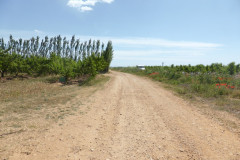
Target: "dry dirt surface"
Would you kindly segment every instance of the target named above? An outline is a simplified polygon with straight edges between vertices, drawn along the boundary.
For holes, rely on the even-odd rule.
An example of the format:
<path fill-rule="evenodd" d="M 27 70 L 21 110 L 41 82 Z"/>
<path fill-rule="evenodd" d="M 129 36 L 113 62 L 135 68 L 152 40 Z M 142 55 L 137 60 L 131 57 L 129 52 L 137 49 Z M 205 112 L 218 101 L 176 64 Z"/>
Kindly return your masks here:
<path fill-rule="evenodd" d="M 8 159 L 21 160 L 27 159 L 30 160 L 159 160 L 175 159 L 186 160 L 240 160 L 240 140 L 237 134 L 231 132 L 211 119 L 182 99 L 176 96 L 171 92 L 164 89 L 155 82 L 144 78 L 124 73 L 116 72 L 111 72 L 111 78 L 102 89 L 97 91 L 90 97 L 85 100 L 83 107 L 88 108 L 85 114 L 78 114 L 67 117 L 62 125 L 54 125 L 49 129 L 44 132 L 39 134 L 35 139 L 27 139 L 27 145 L 15 148 L 14 152 Z M 77 98 L 70 103 L 77 103 Z"/>

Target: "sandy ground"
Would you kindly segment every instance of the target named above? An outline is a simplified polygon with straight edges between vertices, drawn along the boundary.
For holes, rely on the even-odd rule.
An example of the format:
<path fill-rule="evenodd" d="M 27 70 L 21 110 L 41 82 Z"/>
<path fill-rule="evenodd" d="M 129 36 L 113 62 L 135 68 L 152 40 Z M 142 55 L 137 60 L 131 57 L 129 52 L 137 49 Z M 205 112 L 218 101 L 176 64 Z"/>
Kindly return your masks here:
<path fill-rule="evenodd" d="M 170 92 L 160 87 L 156 83 L 144 78 L 124 73 L 112 72 L 110 81 L 108 81 L 104 88 L 96 92 L 89 98 L 85 99 L 84 106 L 86 109 L 86 114 L 78 114 L 67 117 L 62 125 L 53 125 L 50 129 L 38 134 L 36 138 L 30 138 L 26 140 L 26 145 L 15 148 L 14 152 L 8 159 L 21 160 L 27 159 L 32 160 L 153 160 L 178 159 L 183 160 L 187 159 L 194 160 L 240 160 L 240 141 L 239 137 L 214 121 L 180 98 L 177 97 Z M 70 102 L 77 104 L 78 98 Z"/>

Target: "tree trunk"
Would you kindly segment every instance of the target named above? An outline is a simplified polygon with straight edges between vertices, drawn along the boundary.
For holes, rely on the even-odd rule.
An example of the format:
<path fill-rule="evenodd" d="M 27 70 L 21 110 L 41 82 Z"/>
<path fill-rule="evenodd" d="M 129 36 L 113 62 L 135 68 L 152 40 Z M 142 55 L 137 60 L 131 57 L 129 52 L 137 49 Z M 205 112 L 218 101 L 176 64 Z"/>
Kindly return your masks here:
<path fill-rule="evenodd" d="M 1 71 L 1 79 L 4 78 L 4 71 Z"/>

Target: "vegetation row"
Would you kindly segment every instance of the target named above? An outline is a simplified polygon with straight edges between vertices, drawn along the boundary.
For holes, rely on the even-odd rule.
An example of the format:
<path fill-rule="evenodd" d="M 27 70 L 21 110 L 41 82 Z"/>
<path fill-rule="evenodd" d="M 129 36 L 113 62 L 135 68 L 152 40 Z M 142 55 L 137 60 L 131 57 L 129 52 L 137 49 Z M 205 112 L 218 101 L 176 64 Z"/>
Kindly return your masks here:
<path fill-rule="evenodd" d="M 39 37 L 33 37 L 29 40 L 18 39 L 18 40 L 13 39 L 11 34 L 9 40 L 6 44 L 3 38 L 0 39 L 0 65 L 1 79 L 7 74 L 15 74 L 16 76 L 20 73 L 25 73 L 29 75 L 62 75 L 67 80 L 71 78 L 74 78 L 85 75 L 95 76 L 98 72 L 107 72 L 113 57 L 113 51 L 112 42 L 109 40 L 106 46 L 98 40 L 96 41 L 88 40 L 90 41 L 80 42 L 80 39 L 76 39 L 73 35 L 70 41 L 65 38 L 67 37 L 62 38 L 60 35 L 56 37 L 48 38 L 48 36 L 41 40 Z"/>
<path fill-rule="evenodd" d="M 220 63 L 214 63 L 210 65 L 198 65 L 194 66 L 188 65 L 181 65 L 173 66 L 175 65 L 167 66 L 145 66 L 145 70 L 141 70 L 135 67 L 125 67 L 114 68 L 121 71 L 126 72 L 137 74 L 150 76 L 153 79 L 180 87 L 179 90 L 182 94 L 193 93 L 193 92 L 205 97 L 216 97 L 220 95 L 229 95 L 233 92 L 233 97 L 240 99 L 240 65 L 233 62 L 227 65 L 224 65 Z"/>

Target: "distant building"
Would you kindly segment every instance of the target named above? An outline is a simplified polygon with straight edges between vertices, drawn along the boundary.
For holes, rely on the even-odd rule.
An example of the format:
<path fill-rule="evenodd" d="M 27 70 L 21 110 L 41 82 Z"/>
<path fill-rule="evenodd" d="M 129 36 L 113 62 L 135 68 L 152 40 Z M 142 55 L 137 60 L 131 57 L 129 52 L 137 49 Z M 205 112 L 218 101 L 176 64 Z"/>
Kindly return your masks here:
<path fill-rule="evenodd" d="M 145 70 L 145 66 L 143 65 L 137 65 L 136 67 L 141 70 Z"/>

